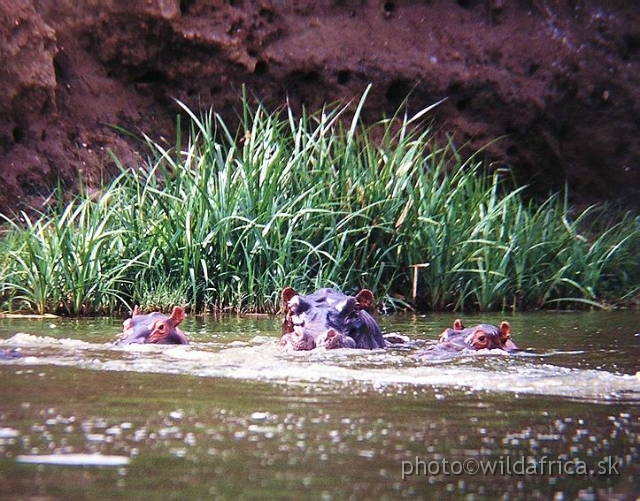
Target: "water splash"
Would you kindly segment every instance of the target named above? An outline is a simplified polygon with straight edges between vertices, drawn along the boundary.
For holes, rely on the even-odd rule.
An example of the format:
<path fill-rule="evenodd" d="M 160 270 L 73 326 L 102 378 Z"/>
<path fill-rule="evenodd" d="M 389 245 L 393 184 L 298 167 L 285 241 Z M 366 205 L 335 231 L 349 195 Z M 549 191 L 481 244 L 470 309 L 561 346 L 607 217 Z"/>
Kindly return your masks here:
<path fill-rule="evenodd" d="M 496 350 L 473 352 L 449 358 L 426 361 L 414 358 L 416 347 L 402 347 L 385 350 L 316 350 L 309 352 L 282 353 L 277 350 L 275 338 L 258 335 L 248 341 L 217 341 L 181 346 L 133 345 L 127 347 L 19 333 L 1 342 L 0 346 L 18 350 L 20 357 L 3 360 L 2 363 L 20 366 L 52 365 L 77 367 L 91 370 L 180 374 L 202 377 L 241 379 L 288 383 L 354 384 L 379 388 L 398 386 L 454 387 L 481 392 L 500 392 L 554 396 L 597 402 L 640 402 L 640 378 L 636 375 L 615 374 L 604 370 L 569 368 L 552 364 L 547 360 L 565 352 L 506 354 Z"/>

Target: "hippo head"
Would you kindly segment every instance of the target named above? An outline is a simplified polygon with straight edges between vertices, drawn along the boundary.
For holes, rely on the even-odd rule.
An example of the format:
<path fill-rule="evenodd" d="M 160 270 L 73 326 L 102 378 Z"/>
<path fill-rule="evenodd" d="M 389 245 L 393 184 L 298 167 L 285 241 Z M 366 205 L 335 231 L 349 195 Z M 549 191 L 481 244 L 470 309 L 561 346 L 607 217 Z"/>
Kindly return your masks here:
<path fill-rule="evenodd" d="M 442 333 L 439 340 L 442 343 L 452 343 L 453 345 L 462 346 L 476 350 L 483 349 L 503 349 L 509 351 L 514 351 L 519 349 L 511 339 L 510 326 L 508 322 L 504 321 L 497 327 L 490 324 L 482 324 L 469 328 L 465 328 L 460 319 L 455 319 L 452 329 L 445 329 Z"/>
<path fill-rule="evenodd" d="M 365 288 L 355 296 L 349 296 L 330 288 L 323 288 L 312 294 L 305 296 L 300 295 L 290 286 L 281 291 L 285 307 L 285 319 L 283 324 L 282 335 L 279 345 L 295 349 L 312 349 L 316 347 L 336 348 L 343 347 L 369 349 L 384 348 L 386 344 L 379 327 L 369 312 L 373 308 L 373 294 Z"/>
<path fill-rule="evenodd" d="M 138 307 L 135 306 L 131 317 L 123 322 L 123 332 L 118 339 L 115 344 L 122 345 L 144 343 L 167 344 L 188 344 L 188 340 L 183 332 L 178 326 L 186 316 L 183 308 L 178 306 L 174 307 L 171 316 L 168 317 L 161 313 L 155 312 L 148 314 L 140 314 Z"/>

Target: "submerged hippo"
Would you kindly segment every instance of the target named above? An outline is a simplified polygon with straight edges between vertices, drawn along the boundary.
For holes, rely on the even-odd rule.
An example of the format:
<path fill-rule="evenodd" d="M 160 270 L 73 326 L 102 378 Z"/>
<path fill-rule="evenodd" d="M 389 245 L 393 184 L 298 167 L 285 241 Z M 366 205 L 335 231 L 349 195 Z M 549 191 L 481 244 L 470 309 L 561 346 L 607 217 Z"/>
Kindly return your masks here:
<path fill-rule="evenodd" d="M 511 339 L 510 324 L 504 320 L 499 326 L 488 324 L 480 324 L 466 329 L 459 318 L 453 322 L 453 328 L 445 329 L 440 336 L 438 343 L 413 355 L 421 359 L 433 359 L 448 358 L 462 352 L 469 351 L 498 349 L 511 352 L 519 349 Z"/>
<path fill-rule="evenodd" d="M 372 349 L 383 348 L 387 345 L 380 329 L 370 313 L 374 302 L 374 297 L 370 290 L 363 289 L 355 296 L 348 296 L 335 289 L 323 288 L 312 294 L 305 296 L 300 295 L 290 286 L 281 291 L 285 307 L 285 317 L 282 330 L 282 336 L 278 344 L 281 350 L 311 350 L 317 347 L 323 347 L 327 349 L 342 348 Z"/>
<path fill-rule="evenodd" d="M 169 317 L 159 312 L 155 312 L 148 314 L 140 314 L 137 304 L 133 309 L 132 317 L 123 322 L 124 331 L 114 344 L 121 345 L 140 343 L 171 344 L 189 344 L 188 340 L 183 332 L 178 326 L 186 316 L 183 308 L 176 306 Z"/>
<path fill-rule="evenodd" d="M 514 351 L 519 349 L 511 339 L 510 326 L 508 322 L 504 321 L 497 327 L 490 324 L 480 324 L 469 328 L 465 328 L 460 319 L 456 319 L 453 324 L 453 328 L 444 329 L 439 339 L 439 343 L 447 343 L 459 347 L 477 350 L 484 349 L 503 349 L 509 351 Z"/>

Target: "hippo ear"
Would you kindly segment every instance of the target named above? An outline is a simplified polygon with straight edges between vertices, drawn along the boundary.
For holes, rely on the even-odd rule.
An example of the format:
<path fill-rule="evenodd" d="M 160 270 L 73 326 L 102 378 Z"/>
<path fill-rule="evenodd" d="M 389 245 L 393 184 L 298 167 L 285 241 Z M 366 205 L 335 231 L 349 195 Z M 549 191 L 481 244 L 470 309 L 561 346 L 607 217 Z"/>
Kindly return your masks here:
<path fill-rule="evenodd" d="M 282 298 L 285 303 L 288 303 L 294 296 L 298 295 L 295 290 L 291 287 L 288 287 L 284 288 L 281 294 Z"/>
<path fill-rule="evenodd" d="M 457 318 L 459 319 L 455 319 L 453 323 L 453 330 L 459 331 L 464 329 L 464 326 L 461 320 L 461 319 Z"/>
<path fill-rule="evenodd" d="M 179 306 L 175 306 L 173 309 L 171 316 L 169 320 L 169 321 L 173 327 L 177 326 L 184 320 L 186 316 L 185 312 L 183 308 Z"/>
<path fill-rule="evenodd" d="M 374 298 L 373 294 L 370 290 L 366 289 L 362 289 L 355 297 L 359 304 L 362 309 L 366 310 L 370 310 L 373 306 L 374 302 Z"/>
<path fill-rule="evenodd" d="M 130 318 L 125 319 L 123 322 L 123 327 L 125 331 L 129 329 L 131 327 L 132 319 L 135 317 L 140 315 L 139 309 L 138 305 L 135 305 Z"/>
<path fill-rule="evenodd" d="M 511 337 L 510 332 L 510 325 L 508 322 L 504 321 L 500 323 L 499 330 L 499 336 L 502 342 L 506 342 Z"/>

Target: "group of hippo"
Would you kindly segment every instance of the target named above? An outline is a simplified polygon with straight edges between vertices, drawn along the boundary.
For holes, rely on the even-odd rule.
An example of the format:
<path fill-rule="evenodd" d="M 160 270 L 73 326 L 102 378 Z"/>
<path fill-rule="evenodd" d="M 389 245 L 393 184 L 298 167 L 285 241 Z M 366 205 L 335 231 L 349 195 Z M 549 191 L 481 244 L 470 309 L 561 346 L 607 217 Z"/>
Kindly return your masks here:
<path fill-rule="evenodd" d="M 287 287 L 281 292 L 285 310 L 285 316 L 278 348 L 284 351 L 305 351 L 320 347 L 327 349 L 345 348 L 376 349 L 384 348 L 396 341 L 399 336 L 384 336 L 371 314 L 374 307 L 374 297 L 371 291 L 364 289 L 354 296 L 347 295 L 335 289 L 323 288 L 306 296 L 298 294 L 293 288 Z M 115 343 L 121 345 L 137 343 L 174 344 L 188 344 L 188 338 L 178 326 L 186 316 L 183 308 L 175 306 L 170 316 L 159 313 L 141 314 L 136 305 L 130 318 L 123 322 L 123 332 Z M 518 349 L 511 337 L 509 322 L 504 321 L 498 326 L 483 323 L 466 329 L 460 319 L 455 319 L 453 327 L 443 330 L 437 347 L 454 351 L 490 349 L 513 351 Z"/>

